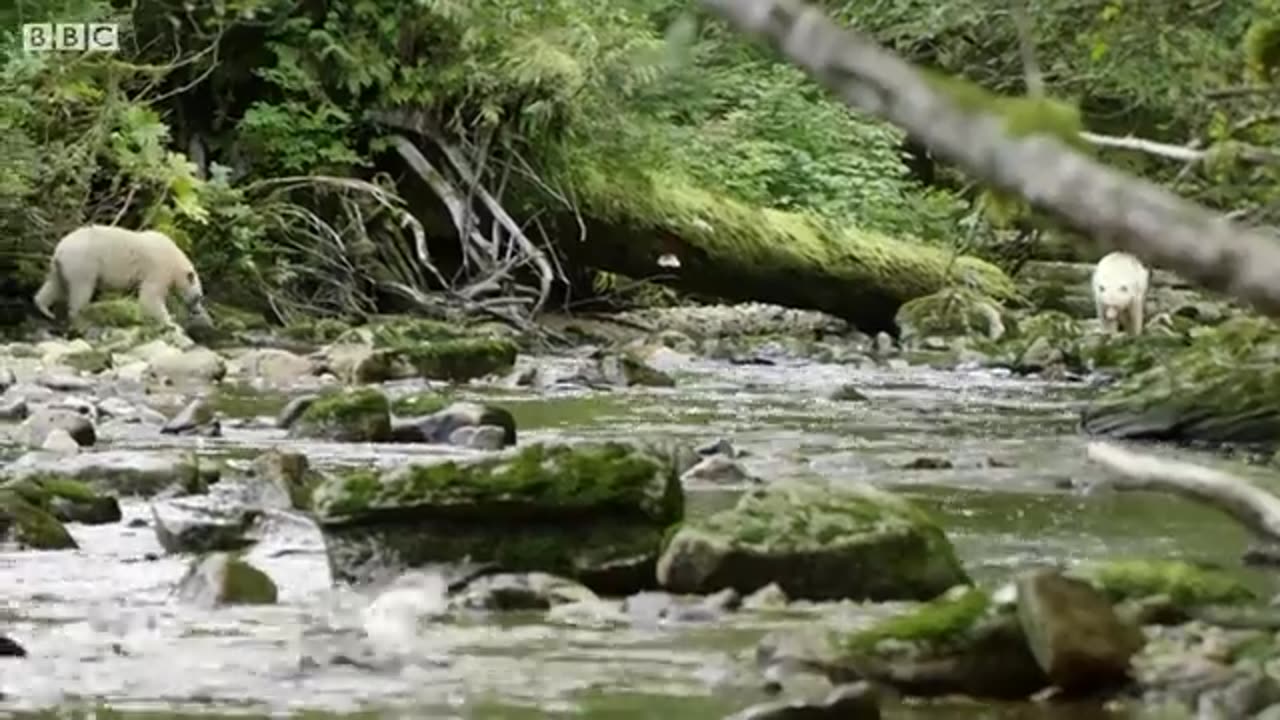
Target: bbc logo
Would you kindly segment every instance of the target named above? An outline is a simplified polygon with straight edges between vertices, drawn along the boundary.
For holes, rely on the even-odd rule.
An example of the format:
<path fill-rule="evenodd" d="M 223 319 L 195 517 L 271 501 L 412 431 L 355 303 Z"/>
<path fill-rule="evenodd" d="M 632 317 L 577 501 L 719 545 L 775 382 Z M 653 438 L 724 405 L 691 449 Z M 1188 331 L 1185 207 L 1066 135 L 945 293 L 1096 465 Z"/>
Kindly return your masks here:
<path fill-rule="evenodd" d="M 29 23 L 22 26 L 23 49 L 28 52 L 56 50 L 106 51 L 114 52 L 119 50 L 119 29 L 117 23 Z"/>

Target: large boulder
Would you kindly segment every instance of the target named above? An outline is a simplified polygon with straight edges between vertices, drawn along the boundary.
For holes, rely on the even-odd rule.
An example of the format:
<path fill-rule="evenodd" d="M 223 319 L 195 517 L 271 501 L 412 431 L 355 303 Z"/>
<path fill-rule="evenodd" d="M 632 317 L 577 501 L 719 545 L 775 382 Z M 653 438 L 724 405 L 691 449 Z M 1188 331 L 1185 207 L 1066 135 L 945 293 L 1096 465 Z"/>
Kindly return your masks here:
<path fill-rule="evenodd" d="M 706 593 L 730 587 L 745 595 L 774 582 L 792 599 L 928 599 L 969 580 L 943 531 L 922 511 L 901 498 L 866 485 L 837 486 L 796 482 L 745 493 L 734 508 L 684 523 L 671 538 L 657 567 L 660 584 L 673 592 Z"/>
<path fill-rule="evenodd" d="M 598 592 L 624 594 L 653 586 L 658 549 L 665 531 L 683 516 L 683 494 L 676 473 L 668 460 L 643 449 L 618 443 L 574 445 L 533 445 L 488 456 L 417 463 L 381 473 L 366 468 L 333 474 L 315 489 L 311 502 L 322 529 L 334 579 L 361 584 L 432 563 L 491 562 L 509 572 L 540 571 L 574 579 Z"/>
<path fill-rule="evenodd" d="M 60 521 L 49 512 L 29 500 L 23 493 L 11 488 L 0 488 L 0 545 L 15 545 L 22 548 L 41 550 L 75 549 L 77 544 Z"/>
<path fill-rule="evenodd" d="M 34 451 L 25 454 L 3 468 L 3 477 L 13 479 L 54 477 L 83 483 L 95 492 L 119 496 L 151 496 L 166 490 L 193 492 L 217 480 L 220 470 L 216 464 L 201 464 L 194 454 L 170 451 L 113 450 L 81 453 L 72 455 L 46 451 Z"/>
<path fill-rule="evenodd" d="M 1084 432 L 1114 438 L 1168 441 L 1210 446 L 1233 445 L 1273 451 L 1280 446 L 1280 335 L 1274 322 L 1267 319 L 1242 317 L 1197 332 L 1190 346 L 1107 390 L 1084 410 L 1081 422 Z"/>
<path fill-rule="evenodd" d="M 425 319 L 392 317 L 342 332 L 317 355 L 321 366 L 348 383 L 373 383 L 413 377 L 461 382 L 481 376 L 509 371 L 514 365 L 519 350 L 511 339 L 490 334 L 484 328 L 471 328 Z"/>
<path fill-rule="evenodd" d="M 389 399 L 377 389 L 362 387 L 327 393 L 313 400 L 289 428 L 289 437 L 316 439 L 344 442 L 383 442 L 391 439 L 391 420 Z"/>

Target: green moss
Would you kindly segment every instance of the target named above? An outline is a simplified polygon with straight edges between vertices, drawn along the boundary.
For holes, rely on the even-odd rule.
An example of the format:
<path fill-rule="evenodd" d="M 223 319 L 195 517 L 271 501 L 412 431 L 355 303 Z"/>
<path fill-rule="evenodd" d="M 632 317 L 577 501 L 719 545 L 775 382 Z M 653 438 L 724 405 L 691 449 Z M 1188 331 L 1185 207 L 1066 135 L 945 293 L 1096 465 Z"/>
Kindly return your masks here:
<path fill-rule="evenodd" d="M 386 396 L 376 389 L 363 387 L 329 392 L 321 395 L 302 414 L 290 430 L 295 437 L 313 437 L 344 441 L 381 441 L 390 436 L 390 404 Z"/>
<path fill-rule="evenodd" d="M 321 486 L 314 500 L 321 515 L 339 516 L 356 514 L 383 507 L 471 508 L 472 513 L 485 514 L 491 512 L 508 519 L 523 514 L 638 513 L 653 520 L 668 522 L 679 518 L 683 511 L 683 494 L 671 467 L 644 452 L 620 443 L 567 446 L 529 445 L 508 457 L 409 466 L 382 477 L 369 470 L 352 471 L 340 476 L 335 486 Z"/>
<path fill-rule="evenodd" d="M 46 510 L 28 500 L 21 492 L 11 489 L 0 489 L 0 538 L 6 538 L 28 548 L 44 550 L 73 549 L 78 546 L 61 522 Z"/>
<path fill-rule="evenodd" d="M 1275 70 L 1280 64 L 1280 19 L 1268 15 L 1257 19 L 1250 25 L 1244 36 L 1243 45 L 1246 66 L 1254 79 L 1263 82 L 1269 82 L 1272 78 Z"/>
<path fill-rule="evenodd" d="M 230 558 L 225 567 L 221 597 L 222 602 L 228 604 L 273 604 L 277 602 L 278 592 L 276 585 L 268 575 L 239 558 Z"/>
<path fill-rule="evenodd" d="M 980 588 L 970 587 L 928 603 L 911 612 L 884 620 L 865 630 L 853 633 L 844 640 L 843 644 L 847 650 L 860 653 L 872 651 L 878 643 L 884 640 L 893 640 L 939 644 L 963 635 L 987 612 L 991 602 L 990 594 Z"/>
<path fill-rule="evenodd" d="M 724 275 L 743 283 L 754 269 L 769 268 L 771 278 L 794 272 L 797 277 L 818 277 L 819 271 L 846 287 L 870 286 L 903 300 L 926 295 L 953 284 L 965 284 L 999 299 L 1017 295 L 1012 281 L 995 266 L 972 257 L 954 255 L 945 249 L 894 239 L 877 233 L 836 226 L 813 215 L 755 207 L 698 188 L 682 177 L 639 171 L 625 175 L 580 161 L 563 172 L 575 188 L 585 213 L 600 220 L 638 229 L 670 232 L 696 251 L 703 266 L 719 268 Z M 826 291 L 814 288 L 815 296 Z"/>
<path fill-rule="evenodd" d="M 928 336 L 949 337 L 974 335 L 987 336 L 994 333 L 997 327 L 1003 327 L 999 305 L 992 299 L 981 294 L 965 288 L 948 288 L 932 294 L 914 299 L 904 304 L 897 313 L 896 320 L 905 339 Z"/>
<path fill-rule="evenodd" d="M 1274 359 L 1280 356 L 1280 334 L 1274 322 L 1263 318 L 1238 317 L 1194 333 L 1190 345 L 1146 371 L 1130 377 L 1108 389 L 1097 401 L 1097 409 L 1104 412 L 1122 408 L 1132 411 L 1157 408 L 1171 416 L 1214 417 L 1223 423 L 1236 418 L 1253 423 L 1273 422 L 1276 439 L 1280 440 L 1280 368 Z"/>
<path fill-rule="evenodd" d="M 772 552 L 797 551 L 823 547 L 838 540 L 908 528 L 918 529 L 942 540 L 937 550 L 954 559 L 954 553 L 937 524 L 922 510 L 903 498 L 879 491 L 847 489 L 833 490 L 811 483 L 788 483 L 784 485 L 753 491 L 743 495 L 734 508 L 692 521 L 691 525 L 707 532 L 728 537 L 737 546 Z"/>
<path fill-rule="evenodd" d="M 1155 595 L 1165 595 L 1182 607 L 1212 604 L 1230 604 L 1257 601 L 1256 593 L 1233 576 L 1222 572 L 1198 567 L 1182 561 L 1160 560 L 1115 560 L 1082 570 L 1082 574 L 1114 600 L 1138 599 Z"/>
<path fill-rule="evenodd" d="M 444 340 L 454 340 L 473 336 L 477 333 L 464 326 L 430 319 L 400 316 L 381 319 L 369 324 L 373 345 L 380 347 L 395 347 L 411 344 L 431 343 Z"/>
<path fill-rule="evenodd" d="M 83 308 L 77 319 L 77 324 L 99 327 L 108 327 L 123 328 L 149 324 L 155 322 L 143 313 L 140 304 L 134 298 L 112 298 L 91 303 Z"/>
<path fill-rule="evenodd" d="M 60 363 L 66 366 L 79 371 L 94 374 L 104 371 L 112 367 L 111 353 L 100 350 L 89 350 L 64 355 L 59 359 Z"/>
<path fill-rule="evenodd" d="M 449 405 L 453 400 L 441 394 L 430 392 L 423 392 L 403 397 L 394 401 L 391 406 L 392 412 L 399 416 L 416 416 L 427 415 L 438 411 Z"/>
<path fill-rule="evenodd" d="M 436 341 L 400 346 L 396 351 L 415 368 L 423 378 L 460 382 L 490 374 L 510 370 L 515 362 L 518 351 L 516 344 L 510 340 L 497 338 L 489 339 L 474 338 Z"/>
<path fill-rule="evenodd" d="M 356 388 L 347 390 L 332 392 L 321 395 L 308 408 L 302 416 L 313 421 L 342 421 L 357 420 L 370 414 L 390 411 L 389 402 L 384 394 L 373 388 Z"/>
<path fill-rule="evenodd" d="M 334 318 L 325 317 L 311 320 L 296 322 L 284 328 L 283 333 L 286 337 L 306 343 L 323 344 L 332 342 L 350 329 L 350 323 Z"/>

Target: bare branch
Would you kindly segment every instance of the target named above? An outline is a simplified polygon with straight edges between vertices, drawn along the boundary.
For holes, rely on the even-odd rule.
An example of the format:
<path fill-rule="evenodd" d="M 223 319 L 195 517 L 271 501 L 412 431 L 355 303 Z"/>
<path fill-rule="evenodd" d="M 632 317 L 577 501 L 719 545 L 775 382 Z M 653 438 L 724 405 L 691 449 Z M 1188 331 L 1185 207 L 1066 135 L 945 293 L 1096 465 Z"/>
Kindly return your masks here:
<path fill-rule="evenodd" d="M 1094 442 L 1087 445 L 1086 454 L 1088 460 L 1101 466 L 1115 477 L 1110 484 L 1119 490 L 1129 491 L 1150 490 L 1169 492 L 1212 506 L 1230 515 L 1250 530 L 1266 540 L 1280 541 L 1280 498 L 1246 480 L 1221 471 L 1189 463 L 1134 452 L 1110 443 Z"/>
<path fill-rule="evenodd" d="M 995 187 L 1018 194 L 1079 232 L 1095 237 L 1110 248 L 1132 252 L 1148 264 L 1172 270 L 1203 287 L 1232 294 L 1275 316 L 1280 314 L 1280 244 L 1268 236 L 1239 226 L 1152 183 L 1122 173 L 1077 153 L 1053 137 L 1038 133 L 1016 138 L 1006 135 L 1003 119 L 976 108 L 963 108 L 932 86 L 912 65 L 881 47 L 864 34 L 839 28 L 820 10 L 797 0 L 701 0 L 702 4 L 741 29 L 764 38 L 850 105 L 896 124 L 927 143 L 934 152 Z"/>
<path fill-rule="evenodd" d="M 1100 146 L 1139 151 L 1149 154 L 1186 162 L 1202 162 L 1213 151 L 1187 146 L 1167 144 L 1131 136 L 1121 137 L 1109 136 L 1086 132 L 1082 132 L 1081 137 L 1092 144 Z M 1280 152 L 1238 142 L 1232 144 L 1239 150 L 1238 160 L 1254 164 L 1273 164 L 1280 163 Z"/>

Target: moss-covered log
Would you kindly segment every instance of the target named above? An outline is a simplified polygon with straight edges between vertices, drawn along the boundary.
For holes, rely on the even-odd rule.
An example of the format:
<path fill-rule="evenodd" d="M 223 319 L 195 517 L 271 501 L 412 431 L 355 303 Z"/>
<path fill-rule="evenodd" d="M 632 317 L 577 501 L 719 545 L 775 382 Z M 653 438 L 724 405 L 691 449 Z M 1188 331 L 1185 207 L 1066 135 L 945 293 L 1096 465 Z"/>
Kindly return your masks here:
<path fill-rule="evenodd" d="M 579 243 L 576 218 L 565 219 L 560 247 L 572 262 L 634 277 L 664 276 L 656 279 L 678 289 L 734 300 L 755 300 L 823 311 L 844 319 L 866 332 L 895 331 L 894 316 L 900 304 L 954 284 L 964 284 L 1000 300 L 1011 297 L 1017 292 L 1008 277 L 992 264 L 940 248 L 891 238 L 876 233 L 835 228 L 817 217 L 749 206 L 671 178 L 650 177 L 625 181 L 577 168 L 573 181 L 589 240 Z M 660 268 L 658 258 L 669 252 L 680 259 L 680 268 Z"/>

